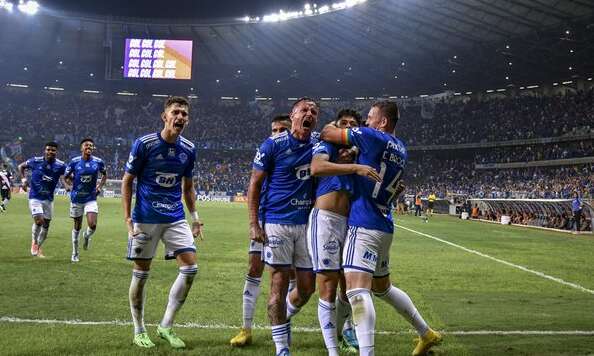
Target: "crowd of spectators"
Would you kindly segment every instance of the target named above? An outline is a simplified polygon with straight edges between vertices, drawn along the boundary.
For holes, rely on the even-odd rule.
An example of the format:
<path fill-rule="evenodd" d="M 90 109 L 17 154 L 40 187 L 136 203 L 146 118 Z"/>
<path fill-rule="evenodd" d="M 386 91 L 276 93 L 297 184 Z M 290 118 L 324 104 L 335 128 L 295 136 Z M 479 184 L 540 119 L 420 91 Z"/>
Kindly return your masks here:
<path fill-rule="evenodd" d="M 121 178 L 131 144 L 136 137 L 159 129 L 163 99 L 143 96 L 116 96 L 54 92 L 23 92 L 19 89 L 11 90 L 5 88 L 0 96 L 0 117 L 4 123 L 0 137 L 2 159 L 17 163 L 28 157 L 41 154 L 43 142 L 56 140 L 61 146 L 60 158 L 67 159 L 79 154 L 79 142 L 82 137 L 93 137 L 99 150 L 95 153 L 106 161 L 109 178 Z M 568 166 L 503 169 L 478 169 L 475 164 L 533 161 L 594 156 L 592 138 L 564 142 L 459 150 L 426 151 L 412 150 L 404 178 L 410 190 L 434 191 L 440 196 L 455 194 L 480 197 L 507 198 L 566 198 L 577 188 L 586 197 L 594 196 L 594 166 L 590 164 Z M 410 146 L 488 142 L 527 138 L 575 136 L 594 133 L 594 93 L 590 90 L 563 96 L 539 97 L 520 96 L 482 101 L 450 101 L 424 107 L 409 104 L 401 106 L 402 112 L 396 133 Z M 197 188 L 202 191 L 243 192 L 247 189 L 251 160 L 257 146 L 269 133 L 272 115 L 289 111 L 290 101 L 250 101 L 210 99 L 192 101 L 190 124 L 183 135 L 196 143 L 198 150 L 196 173 Z M 357 109 L 365 116 L 370 101 L 321 101 L 320 127 L 331 119 L 340 108 L 351 107 Z"/>

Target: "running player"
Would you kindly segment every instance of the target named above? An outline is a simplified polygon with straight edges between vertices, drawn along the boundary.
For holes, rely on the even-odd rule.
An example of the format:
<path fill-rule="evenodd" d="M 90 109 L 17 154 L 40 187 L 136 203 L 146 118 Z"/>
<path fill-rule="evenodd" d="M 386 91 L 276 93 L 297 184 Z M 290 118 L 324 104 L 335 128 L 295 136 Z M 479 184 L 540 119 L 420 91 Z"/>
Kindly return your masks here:
<path fill-rule="evenodd" d="M 353 157 L 347 147 L 341 147 L 322 141 L 314 146 L 311 170 L 312 176 L 317 176 L 316 198 L 314 207 L 309 216 L 308 233 L 308 246 L 319 290 L 318 317 L 324 340 L 329 356 L 338 356 L 339 341 L 337 332 L 341 331 L 342 339 L 341 347 L 344 351 L 357 353 L 358 345 L 355 334 L 350 323 L 343 329 L 345 323 L 351 315 L 351 309 L 346 294 L 344 279 L 341 273 L 341 256 L 347 232 L 347 223 L 350 207 L 350 198 L 353 192 L 353 186 L 350 174 L 359 174 L 380 181 L 378 174 L 370 167 L 351 163 Z M 360 126 L 361 118 L 360 114 L 354 110 L 346 109 L 339 112 L 334 123 L 337 127 L 344 129 Z M 348 164 L 336 164 L 340 156 L 347 157 Z M 341 293 L 337 295 L 339 280 L 341 285 Z"/>
<path fill-rule="evenodd" d="M 92 155 L 95 148 L 94 141 L 90 138 L 85 138 L 80 143 L 81 155 L 72 159 L 67 168 L 65 174 L 65 179 L 72 188 L 70 195 L 71 200 L 70 209 L 70 216 L 74 221 L 74 226 L 72 232 L 72 251 L 71 262 L 79 262 L 79 236 L 82 224 L 83 214 L 86 215 L 87 223 L 87 228 L 83 235 L 83 249 L 87 250 L 90 246 L 91 236 L 96 232 L 98 210 L 97 197 L 100 193 L 102 188 L 107 180 L 107 176 L 103 160 Z M 98 174 L 102 175 L 100 182 L 97 184 Z"/>
<path fill-rule="evenodd" d="M 315 278 L 307 249 L 306 237 L 307 219 L 312 203 L 313 186 L 310 177 L 310 170 L 312 147 L 316 140 L 312 136 L 312 131 L 317 123 L 319 107 L 311 98 L 301 98 L 294 103 L 290 115 L 292 123 L 291 130 L 266 140 L 261 146 L 255 156 L 248 192 L 248 203 L 251 240 L 264 243 L 264 261 L 270 268 L 271 286 L 268 304 L 268 314 L 272 327 L 272 335 L 277 355 L 289 355 L 290 319 L 309 299 L 315 288 Z M 289 271 L 293 265 L 296 269 L 297 287 L 288 294 Z M 259 211 L 262 206 L 263 212 L 260 223 Z M 266 189 L 262 192 L 262 187 L 266 179 Z"/>
<path fill-rule="evenodd" d="M 6 211 L 10 198 L 11 200 L 11 195 L 12 175 L 8 169 L 7 165 L 3 164 L 0 170 L 0 199 L 1 197 L 0 205 L 0 213 Z"/>
<path fill-rule="evenodd" d="M 49 228 L 53 213 L 53 206 L 54 192 L 59 180 L 65 187 L 64 176 L 66 166 L 63 161 L 56 159 L 58 148 L 58 144 L 54 142 L 49 142 L 45 144 L 44 153 L 43 157 L 33 157 L 22 163 L 18 167 L 18 171 L 21 176 L 23 190 L 26 192 L 30 184 L 29 199 L 29 206 L 34 222 L 32 226 L 31 256 L 45 257 L 41 248 L 48 235 Z M 25 169 L 31 171 L 30 183 L 27 181 Z"/>
<path fill-rule="evenodd" d="M 370 291 L 393 307 L 413 325 L 420 337 L 412 355 L 423 355 L 434 345 L 440 342 L 443 337 L 428 326 L 406 293 L 392 285 L 389 275 L 389 254 L 394 228 L 392 217 L 392 206 L 397 190 L 397 184 L 402 174 L 407 158 L 407 153 L 404 143 L 393 135 L 399 115 L 397 103 L 385 101 L 373 104 L 367 118 L 367 128 L 340 129 L 329 125 L 322 131 L 322 139 L 337 144 L 347 145 L 352 144 L 358 147 L 360 151 L 357 163 L 371 166 L 378 171 L 382 181 L 377 183 L 358 175 L 352 177 L 356 188 L 349 217 L 349 232 L 343 254 L 343 264 L 347 287 L 347 295 L 353 310 L 353 316 L 360 348 L 360 355 L 374 355 L 375 311 Z"/>
<path fill-rule="evenodd" d="M 179 273 L 170 290 L 168 304 L 163 318 L 157 328 L 157 334 L 168 342 L 175 350 L 185 348 L 185 344 L 172 330 L 174 317 L 185 301 L 197 271 L 194 237 L 201 236 L 201 225 L 195 205 L 196 194 L 192 181 L 196 152 L 195 145 L 180 135 L 189 122 L 189 103 L 184 97 L 171 97 L 166 100 L 161 118 L 164 125 L 161 131 L 138 138 L 134 143 L 127 163 L 122 185 L 122 199 L 125 223 L 128 230 L 128 259 L 135 261 L 129 291 L 129 298 L 134 327 L 133 343 L 142 348 L 151 348 L 155 346 L 147 334 L 144 322 L 145 287 L 149 276 L 150 266 L 160 239 L 165 244 L 165 259 L 176 259 L 179 267 Z M 193 221 L 191 228 L 186 221 L 182 201 L 182 195 Z M 132 187 L 135 178 L 137 182 L 134 211 L 131 216 Z"/>
<path fill-rule="evenodd" d="M 261 278 L 264 270 L 264 264 L 262 260 L 261 255 L 263 248 L 263 244 L 257 241 L 251 240 L 249 249 L 248 272 L 246 276 L 243 292 L 243 318 L 242 327 L 237 335 L 230 340 L 231 345 L 237 347 L 241 347 L 252 343 L 252 325 L 257 299 L 260 293 Z M 279 115 L 274 117 L 271 123 L 271 137 L 281 134 L 291 128 L 291 122 L 288 115 Z M 261 220 L 262 210 L 259 214 Z M 265 190 L 265 182 L 263 185 Z"/>

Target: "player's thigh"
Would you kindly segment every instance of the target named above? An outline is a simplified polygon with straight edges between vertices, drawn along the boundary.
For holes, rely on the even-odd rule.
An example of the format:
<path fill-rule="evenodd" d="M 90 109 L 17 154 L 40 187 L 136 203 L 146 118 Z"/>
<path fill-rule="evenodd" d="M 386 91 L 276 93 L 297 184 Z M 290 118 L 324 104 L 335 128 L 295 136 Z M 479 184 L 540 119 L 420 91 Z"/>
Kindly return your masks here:
<path fill-rule="evenodd" d="M 292 262 L 294 267 L 295 267 L 296 271 L 312 271 L 313 267 L 312 260 L 308 251 L 307 230 L 307 224 L 303 224 L 299 225 L 290 225 L 290 234 L 292 242 L 293 248 L 293 258 Z"/>
<path fill-rule="evenodd" d="M 287 275 L 288 273 L 288 268 L 293 265 L 293 259 L 294 249 L 293 236 L 291 228 L 292 225 L 270 224 L 265 224 L 264 227 L 267 237 L 267 242 L 264 246 L 264 255 L 263 259 L 266 264 L 276 269 L 280 269 L 287 268 Z"/>
<path fill-rule="evenodd" d="M 371 230 L 360 227 L 350 227 L 343 252 L 343 268 L 345 273 L 352 272 L 361 272 L 373 274 L 375 273 L 378 262 L 379 253 L 381 246 L 381 239 L 378 235 L 375 230 Z"/>
<path fill-rule="evenodd" d="M 127 259 L 136 261 L 151 260 L 153 259 L 159 242 L 161 238 L 163 228 L 163 224 L 151 224 L 135 223 L 134 226 L 135 235 L 128 237 Z"/>
<path fill-rule="evenodd" d="M 165 246 L 165 259 L 175 259 L 179 255 L 183 253 L 192 253 L 195 255 L 196 251 L 196 247 L 194 242 L 194 238 L 189 225 L 184 219 L 165 226 L 161 238 Z"/>
<path fill-rule="evenodd" d="M 379 240 L 378 256 L 377 260 L 376 267 L 374 274 L 374 278 L 381 278 L 389 276 L 390 272 L 390 251 L 393 239 L 393 234 L 380 231 L 373 231 L 378 236 Z"/>
<path fill-rule="evenodd" d="M 97 216 L 99 212 L 98 204 L 96 200 L 94 200 L 88 202 L 84 204 L 84 214 L 85 214 L 87 218 L 87 222 L 90 224 L 95 225 L 97 221 Z"/>
<path fill-rule="evenodd" d="M 347 228 L 347 218 L 324 210 L 313 209 L 310 218 L 307 234 L 308 250 L 312 261 L 314 272 L 320 272 L 324 271 L 333 272 L 338 272 L 341 268 L 341 253 L 345 240 Z"/>

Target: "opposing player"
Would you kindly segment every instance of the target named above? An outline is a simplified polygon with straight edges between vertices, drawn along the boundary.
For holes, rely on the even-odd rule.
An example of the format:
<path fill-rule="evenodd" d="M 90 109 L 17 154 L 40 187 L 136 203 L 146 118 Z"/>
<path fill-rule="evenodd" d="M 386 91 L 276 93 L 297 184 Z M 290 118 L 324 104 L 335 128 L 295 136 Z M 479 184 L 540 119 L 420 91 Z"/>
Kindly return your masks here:
<path fill-rule="evenodd" d="M 161 131 L 138 138 L 134 143 L 127 163 L 122 185 L 122 200 L 125 224 L 128 230 L 128 259 L 135 261 L 129 291 L 129 298 L 134 328 L 133 343 L 140 347 L 149 348 L 156 346 L 149 337 L 144 324 L 144 305 L 146 297 L 146 286 L 152 260 L 160 240 L 165 244 L 165 259 L 176 259 L 179 267 L 179 273 L 170 290 L 168 303 L 162 320 L 157 328 L 157 334 L 168 342 L 175 350 L 185 348 L 185 343 L 172 330 L 174 317 L 185 301 L 197 272 L 195 238 L 202 235 L 201 223 L 195 206 L 196 194 L 192 181 L 196 152 L 195 145 L 181 135 L 189 120 L 189 103 L 184 97 L 171 97 L 166 100 L 161 118 L 164 125 Z M 182 201 L 182 195 L 192 218 L 192 228 L 186 223 Z M 132 187 L 135 178 L 137 182 L 136 189 L 136 202 L 131 216 Z"/>
<path fill-rule="evenodd" d="M 8 169 L 7 165 L 3 164 L 0 170 L 0 213 L 6 211 L 9 201 L 11 198 L 12 179 L 12 175 Z"/>
<path fill-rule="evenodd" d="M 329 356 L 338 356 L 339 343 L 337 331 L 341 331 L 343 342 L 340 347 L 346 351 L 355 352 L 358 347 L 357 339 L 350 323 L 342 330 L 336 330 L 342 327 L 351 314 L 351 309 L 346 294 L 344 279 L 341 274 L 341 256 L 347 232 L 347 223 L 350 207 L 350 199 L 353 192 L 353 183 L 350 174 L 359 174 L 380 181 L 379 176 L 375 170 L 368 166 L 349 163 L 345 164 L 337 164 L 342 153 L 346 155 L 348 161 L 353 162 L 347 147 L 341 147 L 322 141 L 314 146 L 311 170 L 312 176 L 318 176 L 315 196 L 315 204 L 310 214 L 307 235 L 309 251 L 313 266 L 319 291 L 318 317 L 324 340 Z M 334 123 L 338 127 L 343 129 L 360 126 L 361 118 L 360 114 L 354 110 L 346 109 L 339 112 Z M 341 292 L 336 296 L 340 279 L 341 285 Z"/>
<path fill-rule="evenodd" d="M 251 240 L 249 249 L 248 272 L 246 276 L 243 292 L 243 316 L 242 327 L 237 335 L 230 340 L 231 345 L 237 347 L 241 347 L 252 343 L 252 325 L 257 299 L 260 293 L 261 287 L 260 288 L 262 274 L 264 269 L 264 263 L 261 256 L 263 248 L 263 244 L 257 241 Z M 291 128 L 291 122 L 288 115 L 276 115 L 271 122 L 271 137 L 281 134 Z M 262 212 L 260 209 L 260 221 Z M 264 183 L 264 189 L 266 189 L 266 184 Z"/>
<path fill-rule="evenodd" d="M 290 114 L 291 122 L 291 130 L 266 140 L 259 149 L 255 157 L 248 192 L 248 200 L 250 231 L 250 239 L 264 244 L 264 261 L 270 268 L 271 286 L 268 304 L 268 314 L 272 327 L 272 335 L 277 355 L 289 355 L 290 319 L 309 299 L 315 288 L 315 277 L 307 250 L 306 235 L 306 227 L 308 215 L 311 208 L 313 187 L 310 177 L 310 169 L 312 149 L 316 139 L 312 138 L 312 131 L 317 123 L 319 108 L 313 100 L 308 98 L 301 98 L 294 103 Z M 287 295 L 289 279 L 289 271 L 293 265 L 296 269 L 297 287 Z M 262 192 L 263 181 L 266 181 L 266 189 Z M 261 207 L 263 211 L 260 222 L 259 212 Z"/>
<path fill-rule="evenodd" d="M 367 118 L 367 128 L 340 129 L 332 126 L 325 127 L 322 133 L 322 139 L 333 143 L 347 145 L 352 144 L 360 148 L 357 163 L 371 166 L 379 172 L 382 181 L 376 183 L 359 175 L 352 177 L 356 188 L 349 217 L 349 231 L 343 254 L 343 264 L 347 287 L 347 295 L 353 310 L 353 316 L 360 348 L 360 355 L 374 355 L 375 311 L 370 291 L 393 307 L 413 325 L 420 337 L 412 355 L 423 355 L 434 345 L 440 342 L 442 338 L 440 334 L 430 328 L 417 310 L 410 298 L 405 292 L 392 285 L 389 275 L 389 253 L 393 235 L 392 205 L 398 188 L 397 184 L 401 176 L 407 160 L 407 153 L 404 143 L 394 136 L 394 130 L 399 117 L 397 103 L 385 101 L 373 104 Z"/>
<path fill-rule="evenodd" d="M 71 262 L 79 262 L 79 236 L 82 224 L 83 215 L 86 215 L 87 224 L 87 228 L 83 235 L 83 249 L 87 250 L 90 246 L 91 240 L 91 236 L 96 232 L 98 210 L 97 197 L 100 193 L 102 188 L 107 180 L 107 176 L 103 160 L 92 155 L 95 148 L 94 141 L 90 138 L 85 138 L 80 143 L 81 155 L 72 159 L 68 165 L 65 174 L 65 180 L 71 187 L 71 192 L 70 217 L 74 219 L 74 224 L 71 237 L 72 241 L 72 251 Z M 98 185 L 97 182 L 99 174 L 102 176 Z"/>
<path fill-rule="evenodd" d="M 34 222 L 32 226 L 31 256 L 45 257 L 41 248 L 48 235 L 49 228 L 53 213 L 53 208 L 54 192 L 59 180 L 65 187 L 64 176 L 66 166 L 64 162 L 57 159 L 58 144 L 54 142 L 47 142 L 44 148 L 44 155 L 40 157 L 33 157 L 22 163 L 18 166 L 18 170 L 21 177 L 23 190 L 27 191 L 30 184 L 29 197 L 29 206 Z M 26 177 L 26 170 L 30 170 L 31 174 L 30 183 Z"/>

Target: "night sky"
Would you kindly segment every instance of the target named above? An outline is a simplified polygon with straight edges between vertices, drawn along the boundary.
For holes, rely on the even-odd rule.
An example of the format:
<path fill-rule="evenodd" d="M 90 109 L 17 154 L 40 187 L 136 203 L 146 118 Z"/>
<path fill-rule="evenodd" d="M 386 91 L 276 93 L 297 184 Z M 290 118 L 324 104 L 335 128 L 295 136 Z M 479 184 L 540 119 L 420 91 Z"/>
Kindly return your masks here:
<path fill-rule="evenodd" d="M 260 16 L 280 10 L 302 10 L 306 0 L 168 0 L 102 0 L 98 1 L 84 0 L 37 0 L 42 6 L 55 10 L 62 10 L 90 15 L 107 15 L 131 17 L 164 18 L 186 18 L 203 19 L 251 16 Z"/>

